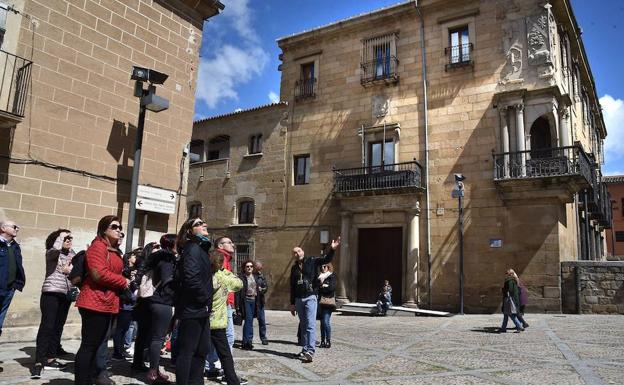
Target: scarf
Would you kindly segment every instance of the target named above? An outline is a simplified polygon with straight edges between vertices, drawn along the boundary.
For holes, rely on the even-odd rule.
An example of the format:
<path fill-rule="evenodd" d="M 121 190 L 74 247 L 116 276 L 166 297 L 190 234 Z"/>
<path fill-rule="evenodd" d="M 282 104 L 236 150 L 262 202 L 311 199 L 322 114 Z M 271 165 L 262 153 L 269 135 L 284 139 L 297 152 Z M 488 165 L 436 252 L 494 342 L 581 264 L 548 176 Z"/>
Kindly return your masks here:
<path fill-rule="evenodd" d="M 324 273 L 321 273 L 318 277 L 319 280 L 322 285 L 324 281 L 330 274 L 331 276 L 332 272 L 328 271 Z"/>

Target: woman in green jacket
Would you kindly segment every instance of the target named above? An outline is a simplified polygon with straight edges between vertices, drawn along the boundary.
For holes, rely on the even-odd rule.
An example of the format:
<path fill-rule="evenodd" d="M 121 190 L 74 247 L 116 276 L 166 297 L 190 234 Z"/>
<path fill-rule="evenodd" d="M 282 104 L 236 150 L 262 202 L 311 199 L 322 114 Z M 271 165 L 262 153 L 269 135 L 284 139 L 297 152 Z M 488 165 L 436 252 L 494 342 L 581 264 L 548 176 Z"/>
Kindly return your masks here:
<path fill-rule="evenodd" d="M 502 311 L 504 316 L 502 325 L 499 332 L 506 332 L 508 319 L 511 318 L 516 327 L 516 331 L 525 331 L 518 319 L 518 311 L 520 302 L 519 299 L 519 290 L 517 280 L 517 276 L 513 269 L 506 270 L 506 276 L 503 288 L 502 287 L 503 301 Z"/>
<path fill-rule="evenodd" d="M 211 341 L 216 351 L 222 367 L 227 385 L 239 385 L 246 384 L 247 380 L 237 376 L 235 371 L 233 357 L 227 340 L 226 331 L 228 321 L 227 308 L 227 301 L 228 293 L 240 291 L 243 286 L 242 280 L 228 270 L 223 268 L 224 258 L 223 253 L 215 253 L 211 256 L 212 268 L 214 272 L 213 277 L 213 296 L 212 309 L 210 317 Z"/>

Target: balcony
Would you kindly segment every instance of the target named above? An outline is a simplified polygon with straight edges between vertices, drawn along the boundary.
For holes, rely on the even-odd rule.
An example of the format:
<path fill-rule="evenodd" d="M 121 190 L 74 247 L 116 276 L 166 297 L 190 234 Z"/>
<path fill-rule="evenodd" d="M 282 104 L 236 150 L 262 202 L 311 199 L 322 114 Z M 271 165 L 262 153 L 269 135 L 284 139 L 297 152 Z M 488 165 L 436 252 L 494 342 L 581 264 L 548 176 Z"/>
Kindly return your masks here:
<path fill-rule="evenodd" d="M 422 166 L 416 161 L 402 163 L 388 164 L 381 166 L 371 166 L 355 168 L 339 169 L 334 169 L 334 187 L 333 191 L 334 195 L 339 196 L 375 195 L 397 193 L 403 193 L 423 190 L 422 181 Z"/>
<path fill-rule="evenodd" d="M 366 85 L 382 83 L 389 84 L 398 82 L 398 74 L 397 70 L 398 66 L 398 59 L 394 56 L 387 56 L 361 63 L 362 72 L 361 75 L 361 84 Z"/>
<path fill-rule="evenodd" d="M 592 186 L 592 171 L 590 159 L 580 146 L 561 147 L 534 150 L 493 154 L 494 166 L 494 182 L 503 190 L 504 196 L 508 199 L 529 199 L 541 197 L 557 197 L 564 202 L 572 202 L 573 193 Z"/>
<path fill-rule="evenodd" d="M 448 70 L 464 67 L 473 66 L 473 62 L 472 57 L 473 47 L 472 43 L 466 43 L 468 44 L 456 45 L 445 48 L 445 55 L 447 58 L 447 63 L 445 66 L 445 71 L 450 71 Z"/>
<path fill-rule="evenodd" d="M 18 123 L 23 119 L 25 110 L 27 97 L 30 86 L 31 76 L 32 62 L 28 60 L 1 50 L 0 51 L 0 127 L 11 127 Z"/>
<path fill-rule="evenodd" d="M 591 219 L 597 221 L 600 226 L 607 229 L 611 228 L 612 220 L 612 207 L 611 198 L 605 183 L 597 180 L 588 191 L 588 211 Z"/>
<path fill-rule="evenodd" d="M 317 78 L 312 78 L 308 79 L 300 79 L 295 82 L 295 100 L 299 101 L 302 100 L 314 98 L 316 96 L 317 82 Z"/>

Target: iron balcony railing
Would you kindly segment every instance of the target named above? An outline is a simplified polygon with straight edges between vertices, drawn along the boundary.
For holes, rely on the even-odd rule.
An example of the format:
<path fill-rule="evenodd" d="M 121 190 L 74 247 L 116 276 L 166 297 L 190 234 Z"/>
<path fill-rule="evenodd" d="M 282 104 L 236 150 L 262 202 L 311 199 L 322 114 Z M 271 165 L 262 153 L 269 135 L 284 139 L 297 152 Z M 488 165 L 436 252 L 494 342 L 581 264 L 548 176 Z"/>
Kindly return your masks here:
<path fill-rule="evenodd" d="M 25 108 L 31 77 L 32 63 L 31 61 L 4 51 L 0 49 L 0 69 L 1 73 L 0 82 L 0 110 L 19 117 L 24 117 Z"/>
<path fill-rule="evenodd" d="M 361 75 L 361 83 L 363 84 L 381 80 L 386 81 L 394 81 L 398 80 L 398 74 L 397 70 L 398 66 L 398 59 L 394 56 L 385 56 L 366 62 L 361 63 L 362 72 Z"/>
<path fill-rule="evenodd" d="M 316 96 L 316 92 L 317 78 L 312 78 L 308 79 L 300 79 L 295 82 L 295 100 L 301 100 L 309 98 L 312 98 Z"/>
<path fill-rule="evenodd" d="M 334 169 L 334 193 L 342 193 L 393 189 L 410 188 L 422 188 L 422 166 L 416 161 L 388 164 L 381 166 L 372 166 L 342 169 Z"/>
<path fill-rule="evenodd" d="M 445 48 L 445 54 L 447 58 L 447 63 L 444 70 L 448 70 L 454 68 L 468 66 L 472 66 L 473 62 L 472 57 L 473 47 L 472 43 L 466 43 L 468 44 L 455 45 Z"/>
<path fill-rule="evenodd" d="M 585 179 L 587 184 L 592 184 L 592 177 L 591 164 L 587 155 L 580 146 L 569 146 L 562 147 L 494 154 L 494 180 L 498 181 L 512 179 L 521 179 L 542 178 L 566 176 L 580 176 Z"/>
<path fill-rule="evenodd" d="M 587 190 L 588 198 L 588 210 L 591 219 L 596 220 L 603 228 L 611 228 L 612 218 L 612 207 L 611 198 L 607 186 L 604 182 L 598 180 L 592 184 L 591 188 Z"/>

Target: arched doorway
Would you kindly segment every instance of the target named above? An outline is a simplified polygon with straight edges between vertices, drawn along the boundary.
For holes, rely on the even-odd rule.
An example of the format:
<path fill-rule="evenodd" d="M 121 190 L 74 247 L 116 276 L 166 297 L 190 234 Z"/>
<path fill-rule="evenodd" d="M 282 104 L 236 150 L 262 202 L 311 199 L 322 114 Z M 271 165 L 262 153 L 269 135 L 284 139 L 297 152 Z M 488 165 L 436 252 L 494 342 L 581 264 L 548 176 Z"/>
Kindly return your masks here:
<path fill-rule="evenodd" d="M 539 158 L 544 158 L 551 157 L 552 139 L 550 125 L 548 119 L 542 116 L 535 120 L 531 127 L 530 134 L 530 147 L 531 151 L 530 154 L 532 159 Z"/>

